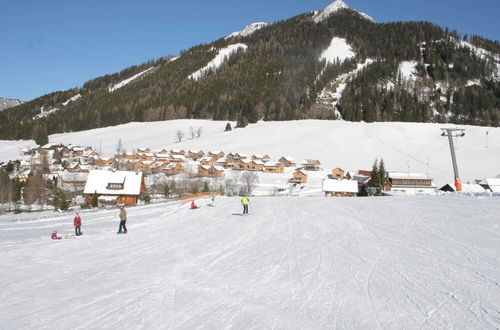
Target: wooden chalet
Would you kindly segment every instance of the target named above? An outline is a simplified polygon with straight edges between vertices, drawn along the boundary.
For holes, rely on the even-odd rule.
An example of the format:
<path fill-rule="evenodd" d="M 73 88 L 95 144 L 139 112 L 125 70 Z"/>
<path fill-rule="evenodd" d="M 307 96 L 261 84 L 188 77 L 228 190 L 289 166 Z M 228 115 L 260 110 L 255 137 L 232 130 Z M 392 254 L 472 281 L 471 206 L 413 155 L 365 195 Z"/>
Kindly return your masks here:
<path fill-rule="evenodd" d="M 164 167 L 162 172 L 166 174 L 167 175 L 173 175 L 182 173 L 186 171 L 186 170 L 185 166 L 181 163 L 171 163 Z"/>
<path fill-rule="evenodd" d="M 203 151 L 199 150 L 189 150 L 186 155 L 187 158 L 190 158 L 194 160 L 199 160 L 197 159 L 201 158 L 205 155 Z"/>
<path fill-rule="evenodd" d="M 170 155 L 167 153 L 159 153 L 155 154 L 155 156 L 156 161 L 159 161 L 165 163 L 169 163 L 170 161 Z"/>
<path fill-rule="evenodd" d="M 100 158 L 96 158 L 95 161 L 95 163 L 97 166 L 104 167 L 116 166 L 116 162 L 115 158 L 109 157 L 104 157 Z"/>
<path fill-rule="evenodd" d="M 284 163 L 278 162 L 269 161 L 265 162 L 263 167 L 263 171 L 267 173 L 283 173 L 284 171 L 285 166 Z"/>
<path fill-rule="evenodd" d="M 312 171 L 316 171 L 320 170 L 320 168 L 321 162 L 318 160 L 310 159 L 306 159 L 301 163 L 302 167 L 303 170 Z"/>
<path fill-rule="evenodd" d="M 138 155 L 140 153 L 150 153 L 152 150 L 150 148 L 144 147 L 139 147 L 138 149 L 137 147 L 137 151 Z"/>
<path fill-rule="evenodd" d="M 171 155 L 170 158 L 170 163 L 185 163 L 187 162 L 187 158 L 183 155 Z"/>
<path fill-rule="evenodd" d="M 201 177 L 220 177 L 224 176 L 224 168 L 220 166 L 200 165 L 198 168 L 198 176 Z"/>
<path fill-rule="evenodd" d="M 187 153 L 184 150 L 180 149 L 171 149 L 170 151 L 170 155 L 184 155 Z"/>
<path fill-rule="evenodd" d="M 200 165 L 214 166 L 216 164 L 218 159 L 208 156 L 206 156 L 199 159 Z"/>
<path fill-rule="evenodd" d="M 269 161 L 271 159 L 269 155 L 265 154 L 256 154 L 252 155 L 251 159 L 256 160 L 260 160 L 264 162 Z"/>
<path fill-rule="evenodd" d="M 90 204 L 94 195 L 97 195 L 98 199 L 101 204 L 123 204 L 129 206 L 137 204 L 140 193 L 146 191 L 143 174 L 142 172 L 124 171 L 113 171 L 95 170 L 90 172 L 85 187 L 84 192 L 88 204 Z"/>
<path fill-rule="evenodd" d="M 240 170 L 251 171 L 262 171 L 264 166 L 264 164 L 262 161 L 258 160 L 250 160 L 244 159 L 240 161 L 239 168 Z"/>
<path fill-rule="evenodd" d="M 346 173 L 343 169 L 339 168 L 336 168 L 332 170 L 332 178 L 335 179 L 345 179 L 346 175 Z"/>
<path fill-rule="evenodd" d="M 283 163 L 285 167 L 295 167 L 296 165 L 296 163 L 294 159 L 290 157 L 286 156 L 282 156 L 278 161 L 281 163 Z"/>
<path fill-rule="evenodd" d="M 217 159 L 221 158 L 225 156 L 225 153 L 221 151 L 209 151 L 207 154 L 207 156 Z"/>
<path fill-rule="evenodd" d="M 307 174 L 299 170 L 298 170 L 293 173 L 293 177 L 290 179 L 289 180 L 290 183 L 300 184 L 305 183 L 307 182 L 308 178 Z"/>
<path fill-rule="evenodd" d="M 155 155 L 153 153 L 147 152 L 149 153 L 139 153 L 137 154 L 139 158 L 139 159 L 147 161 L 154 161 L 155 159 Z"/>

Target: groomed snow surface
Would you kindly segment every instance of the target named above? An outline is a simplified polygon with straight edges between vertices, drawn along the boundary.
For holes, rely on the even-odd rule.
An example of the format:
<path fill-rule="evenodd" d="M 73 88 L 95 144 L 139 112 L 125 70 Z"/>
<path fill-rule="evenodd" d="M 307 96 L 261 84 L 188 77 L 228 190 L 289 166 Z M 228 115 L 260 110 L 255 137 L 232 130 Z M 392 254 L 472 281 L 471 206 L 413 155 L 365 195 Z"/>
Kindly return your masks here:
<path fill-rule="evenodd" d="M 0 329 L 30 328 L 89 329 L 173 328 L 252 329 L 276 328 L 297 329 L 367 329 L 430 328 L 493 329 L 500 327 L 500 221 L 500 205 L 498 197 L 441 196 L 405 198 L 250 198 L 250 216 L 242 217 L 239 198 L 217 198 L 215 207 L 208 207 L 205 201 L 197 201 L 201 208 L 193 211 L 177 202 L 128 208 L 128 235 L 117 235 L 118 209 L 82 212 L 83 237 L 52 241 L 49 234 L 56 228 L 61 235 L 73 233 L 72 214 L 49 212 L 0 216 L 0 285 Z"/>

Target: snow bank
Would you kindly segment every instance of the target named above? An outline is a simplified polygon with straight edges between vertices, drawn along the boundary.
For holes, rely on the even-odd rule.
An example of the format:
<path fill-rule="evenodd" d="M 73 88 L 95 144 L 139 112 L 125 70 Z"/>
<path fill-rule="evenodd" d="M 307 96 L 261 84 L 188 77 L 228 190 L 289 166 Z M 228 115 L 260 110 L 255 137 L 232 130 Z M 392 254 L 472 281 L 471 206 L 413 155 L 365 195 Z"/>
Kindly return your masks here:
<path fill-rule="evenodd" d="M 71 102 L 78 100 L 80 97 L 81 99 L 81 94 L 78 94 L 74 96 L 67 100 L 68 101 L 63 102 L 63 106 L 65 106 Z"/>
<path fill-rule="evenodd" d="M 345 328 L 349 329 L 382 328 L 442 328 L 493 329 L 499 327 L 500 293 L 498 282 L 500 275 L 500 233 L 498 220 L 491 215 L 500 213 L 499 198 L 447 197 L 388 198 L 250 198 L 250 216 L 242 218 L 239 198 L 216 198 L 216 207 L 208 207 L 206 200 L 197 200 L 202 209 L 190 210 L 188 204 L 170 203 L 128 208 L 128 235 L 115 235 L 119 221 L 117 209 L 81 212 L 83 237 L 51 242 L 50 233 L 56 228 L 60 234 L 73 234 L 72 213 L 47 212 L 0 216 L 0 248 L 2 296 L 0 300 L 0 324 L 7 329 L 27 328 L 38 329 L 53 325 L 61 329 L 73 329 L 156 328 L 266 329 L 270 328 L 309 329 Z"/>
<path fill-rule="evenodd" d="M 218 53 L 213 60 L 209 62 L 206 66 L 200 69 L 188 76 L 188 78 L 196 81 L 203 77 L 207 73 L 210 71 L 215 71 L 220 68 L 220 67 L 231 55 L 235 53 L 240 49 L 246 50 L 248 48 L 247 45 L 240 43 L 236 44 L 233 44 L 219 50 Z"/>
<path fill-rule="evenodd" d="M 112 86 L 111 86 L 108 88 L 109 92 L 113 92 L 118 89 L 123 87 L 124 86 L 137 79 L 151 71 L 154 70 L 154 67 L 151 67 L 147 69 L 146 70 L 139 73 Z"/>
<path fill-rule="evenodd" d="M 244 37 L 248 36 L 252 34 L 258 30 L 263 28 L 269 25 L 268 23 L 262 22 L 256 22 L 246 26 L 244 30 L 231 33 L 231 34 L 225 37 L 226 40 L 235 37 Z"/>

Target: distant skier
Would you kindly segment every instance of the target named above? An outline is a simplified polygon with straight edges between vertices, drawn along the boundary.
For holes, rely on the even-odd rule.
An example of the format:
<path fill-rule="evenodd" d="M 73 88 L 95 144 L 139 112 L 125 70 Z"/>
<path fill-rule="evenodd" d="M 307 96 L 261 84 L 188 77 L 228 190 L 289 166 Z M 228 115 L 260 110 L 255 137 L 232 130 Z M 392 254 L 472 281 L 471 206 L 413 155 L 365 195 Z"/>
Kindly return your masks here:
<path fill-rule="evenodd" d="M 58 234 L 57 230 L 55 230 L 52 232 L 51 239 L 54 240 L 59 240 L 63 238 L 59 236 L 58 236 L 57 232 Z"/>
<path fill-rule="evenodd" d="M 82 235 L 81 230 L 81 219 L 78 212 L 77 212 L 75 217 L 74 220 L 75 232 L 75 236 L 79 236 Z"/>
<path fill-rule="evenodd" d="M 122 233 L 127 234 L 126 222 L 127 220 L 127 213 L 124 206 L 121 206 L 119 215 L 120 219 L 119 232 L 118 230 L 117 234 L 121 234 Z"/>
<path fill-rule="evenodd" d="M 248 216 L 248 206 L 250 202 L 248 196 L 246 195 L 244 195 L 241 200 L 241 204 L 243 205 L 243 215 L 247 214 Z"/>
<path fill-rule="evenodd" d="M 191 205 L 191 209 L 197 209 L 198 207 L 195 203 L 194 199 L 193 201 L 192 199 Z"/>

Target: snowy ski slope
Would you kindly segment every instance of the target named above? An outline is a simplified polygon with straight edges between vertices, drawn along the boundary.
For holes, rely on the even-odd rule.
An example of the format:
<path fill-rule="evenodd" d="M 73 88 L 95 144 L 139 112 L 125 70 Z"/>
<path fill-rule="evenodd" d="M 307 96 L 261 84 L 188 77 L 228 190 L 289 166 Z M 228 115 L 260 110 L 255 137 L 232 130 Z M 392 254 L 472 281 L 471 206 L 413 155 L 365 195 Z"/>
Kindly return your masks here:
<path fill-rule="evenodd" d="M 490 329 L 500 328 L 500 205 L 498 197 L 436 196 L 405 198 L 252 198 L 249 217 L 242 217 L 238 198 L 219 198 L 216 207 L 203 206 L 198 210 L 191 210 L 177 202 L 129 208 L 129 235 L 115 235 L 118 225 L 118 209 L 82 212 L 84 237 L 51 242 L 50 233 L 54 228 L 64 233 L 72 233 L 72 215 L 49 212 L 0 216 L 0 328 L 121 329 L 139 328 L 158 329 L 226 328 L 349 329 L 443 328 Z"/>

